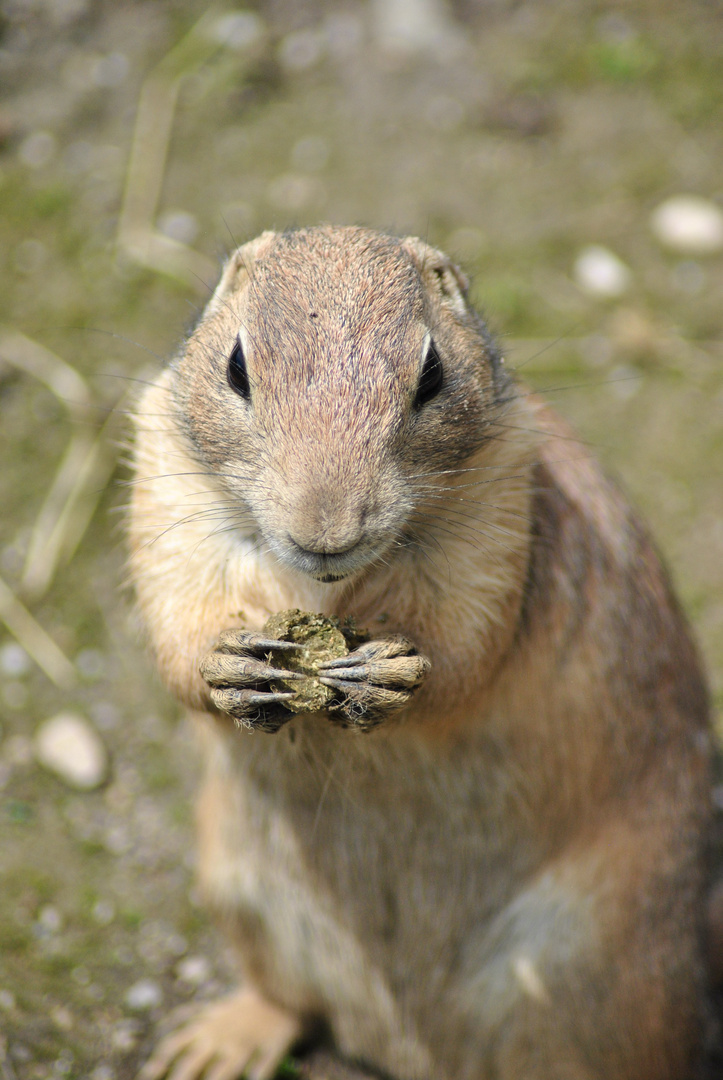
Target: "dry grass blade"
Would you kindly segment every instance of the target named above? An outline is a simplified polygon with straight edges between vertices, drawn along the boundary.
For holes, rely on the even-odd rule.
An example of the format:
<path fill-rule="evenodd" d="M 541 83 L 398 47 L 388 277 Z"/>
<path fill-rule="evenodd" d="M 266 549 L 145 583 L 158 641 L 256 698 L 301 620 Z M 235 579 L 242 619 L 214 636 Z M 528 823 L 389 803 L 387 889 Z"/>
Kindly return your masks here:
<path fill-rule="evenodd" d="M 23 571 L 21 587 L 26 595 L 37 599 L 47 591 L 55 575 L 58 565 L 72 555 L 88 525 L 100 493 L 92 500 L 91 491 L 106 486 L 115 460 L 105 448 L 108 420 L 100 433 L 78 426 L 72 437 L 34 524 Z M 17 331 L 7 329 L 0 332 L 0 356 L 19 370 L 43 382 L 67 409 L 71 419 L 76 425 L 88 423 L 90 418 L 91 392 L 85 380 L 72 366 L 48 349 Z"/>
<path fill-rule="evenodd" d="M 217 266 L 209 259 L 185 245 L 162 235 L 155 228 L 155 219 L 165 175 L 168 152 L 181 80 L 211 56 L 219 46 L 206 31 L 219 13 L 213 8 L 208 10 L 188 33 L 163 59 L 145 80 L 140 94 L 118 229 L 118 246 L 131 258 L 142 265 L 179 278 L 201 292 L 206 292 L 205 283 L 211 283 L 217 275 Z"/>
<path fill-rule="evenodd" d="M 68 411 L 73 420 L 86 420 L 88 413 L 88 408 L 91 404 L 91 393 L 86 382 L 77 370 L 50 350 L 15 330 L 0 328 L 0 357 L 19 370 L 34 377 L 46 385 Z"/>
<path fill-rule="evenodd" d="M 77 674 L 74 666 L 48 634 L 19 600 L 5 582 L 0 579 L 0 619 L 28 653 L 38 664 L 55 685 L 62 689 L 70 689 L 77 684 Z"/>
<path fill-rule="evenodd" d="M 37 599 L 46 592 L 54 576 L 58 564 L 62 537 L 60 523 L 67 512 L 68 502 L 77 500 L 79 483 L 94 446 L 92 433 L 81 430 L 72 437 L 34 524 L 21 580 L 21 589 L 25 595 Z"/>
<path fill-rule="evenodd" d="M 89 525 L 99 500 L 109 481 L 118 456 L 109 439 L 109 428 L 116 418 L 116 414 L 112 413 L 103 427 L 95 436 L 82 430 L 73 437 L 34 525 L 21 583 L 24 594 L 36 599 L 44 595 L 52 583 L 58 567 L 70 560 Z"/>

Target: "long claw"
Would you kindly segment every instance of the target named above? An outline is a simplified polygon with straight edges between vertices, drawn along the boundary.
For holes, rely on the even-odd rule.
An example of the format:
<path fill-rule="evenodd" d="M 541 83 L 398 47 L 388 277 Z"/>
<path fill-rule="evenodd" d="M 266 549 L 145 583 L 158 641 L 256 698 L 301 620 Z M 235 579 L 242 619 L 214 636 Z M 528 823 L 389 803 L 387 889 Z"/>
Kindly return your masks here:
<path fill-rule="evenodd" d="M 253 648 L 267 649 L 271 651 L 295 650 L 304 649 L 303 645 L 298 643 L 283 641 L 279 641 L 274 639 L 256 638 L 253 644 Z"/>
<path fill-rule="evenodd" d="M 265 705 L 292 699 L 296 697 L 296 694 L 292 692 L 288 693 L 264 693 L 261 692 L 257 693 L 249 694 L 246 700 L 249 704 L 256 705 Z"/>
<path fill-rule="evenodd" d="M 335 662 L 319 668 L 322 673 L 325 669 L 334 667 L 334 676 L 339 679 L 354 680 L 359 681 L 369 677 L 369 667 L 361 664 L 357 667 L 351 667 L 335 666 Z M 320 681 L 325 681 L 322 677 Z"/>
<path fill-rule="evenodd" d="M 307 677 L 302 673 L 289 671 L 278 669 L 268 668 L 264 674 L 264 679 L 270 679 L 275 678 L 289 680 L 302 680 Z"/>
<path fill-rule="evenodd" d="M 319 669 L 321 671 L 328 669 L 339 668 L 346 668 L 344 667 L 350 663 L 350 655 L 345 656 L 325 662 Z M 351 660 L 352 664 L 353 660 Z"/>
<path fill-rule="evenodd" d="M 319 676 L 319 682 L 334 689 L 345 690 L 348 684 L 338 679 L 327 677 L 323 677 Z"/>

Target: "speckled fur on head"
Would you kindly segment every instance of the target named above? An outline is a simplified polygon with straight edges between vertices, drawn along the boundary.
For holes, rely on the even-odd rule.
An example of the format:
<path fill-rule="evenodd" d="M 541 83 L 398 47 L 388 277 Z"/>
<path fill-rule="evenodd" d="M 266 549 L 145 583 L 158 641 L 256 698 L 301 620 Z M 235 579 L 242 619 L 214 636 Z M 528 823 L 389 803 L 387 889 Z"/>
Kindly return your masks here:
<path fill-rule="evenodd" d="M 248 504 L 266 540 L 279 557 L 326 580 L 353 574 L 385 554 L 390 542 L 401 537 L 419 498 L 419 478 L 426 489 L 431 472 L 449 469 L 469 459 L 491 435 L 490 423 L 504 411 L 508 384 L 491 341 L 465 300 L 466 280 L 444 255 L 416 239 L 400 240 L 362 229 L 321 227 L 276 235 L 265 234 L 233 255 L 208 310 L 179 361 L 175 392 L 179 415 L 199 457 L 220 473 L 229 489 Z M 442 361 L 443 379 L 440 395 L 421 409 L 415 408 L 415 397 L 430 336 Z M 250 401 L 244 400 L 230 388 L 225 371 L 238 336 L 248 370 Z"/>

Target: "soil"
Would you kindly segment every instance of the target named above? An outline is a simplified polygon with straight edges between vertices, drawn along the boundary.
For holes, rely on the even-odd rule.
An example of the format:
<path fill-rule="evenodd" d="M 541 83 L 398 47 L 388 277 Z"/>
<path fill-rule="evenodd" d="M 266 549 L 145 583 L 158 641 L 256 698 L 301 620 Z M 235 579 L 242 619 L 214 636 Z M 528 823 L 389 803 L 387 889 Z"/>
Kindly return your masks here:
<path fill-rule="evenodd" d="M 231 17 L 195 0 L 5 0 L 0 6 L 0 442 L 1 447 L 0 592 L 0 1074 L 3 1080 L 130 1080 L 170 1009 L 214 997 L 234 983 L 232 960 L 200 907 L 195 890 L 192 810 L 197 758 L 189 727 L 155 677 L 124 583 L 123 504 L 127 497 L 128 406 L 135 392 L 172 353 L 205 301 L 226 252 L 262 230 L 324 221 L 359 223 L 424 237 L 455 255 L 472 278 L 472 296 L 502 339 L 506 359 L 567 416 L 644 511 L 668 562 L 705 657 L 719 720 L 723 694 L 723 253 L 666 249 L 650 227 L 654 210 L 671 195 L 695 194 L 723 207 L 723 9 L 701 0 L 582 1 L 414 0 L 263 0 Z M 110 779 L 83 793 L 36 764 L 32 739 L 39 724 L 63 709 L 79 714 L 98 731 L 111 757 Z M 626 267 L 616 291 L 600 294 L 581 284 L 578 259 L 591 245 L 605 248 Z"/>

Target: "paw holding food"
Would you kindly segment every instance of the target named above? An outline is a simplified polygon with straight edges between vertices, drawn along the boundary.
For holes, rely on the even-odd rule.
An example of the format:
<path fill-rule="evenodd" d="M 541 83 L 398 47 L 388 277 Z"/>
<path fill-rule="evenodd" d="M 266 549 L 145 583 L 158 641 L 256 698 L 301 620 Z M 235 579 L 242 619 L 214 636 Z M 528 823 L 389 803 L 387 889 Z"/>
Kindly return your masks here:
<path fill-rule="evenodd" d="M 216 707 L 248 726 L 269 732 L 275 732 L 296 713 L 328 712 L 332 719 L 346 726 L 369 729 L 403 706 L 426 676 L 431 664 L 417 653 L 411 642 L 399 635 L 373 641 L 351 621 L 295 610 L 277 613 L 268 620 L 260 634 L 240 629 L 225 630 L 201 663 L 201 673 L 211 689 L 211 697 Z"/>

